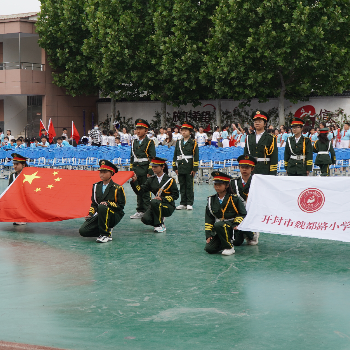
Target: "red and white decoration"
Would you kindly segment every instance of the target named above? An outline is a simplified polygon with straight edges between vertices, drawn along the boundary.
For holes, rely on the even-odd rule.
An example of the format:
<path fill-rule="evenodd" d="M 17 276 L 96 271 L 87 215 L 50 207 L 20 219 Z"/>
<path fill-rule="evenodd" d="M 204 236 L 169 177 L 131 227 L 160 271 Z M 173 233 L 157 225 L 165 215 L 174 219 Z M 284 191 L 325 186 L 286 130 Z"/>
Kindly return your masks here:
<path fill-rule="evenodd" d="M 239 230 L 271 233 L 350 242 L 350 218 L 349 205 L 350 191 L 347 177 L 279 177 L 263 175 L 254 175 L 251 183 L 247 204 L 247 216 L 239 226 Z"/>

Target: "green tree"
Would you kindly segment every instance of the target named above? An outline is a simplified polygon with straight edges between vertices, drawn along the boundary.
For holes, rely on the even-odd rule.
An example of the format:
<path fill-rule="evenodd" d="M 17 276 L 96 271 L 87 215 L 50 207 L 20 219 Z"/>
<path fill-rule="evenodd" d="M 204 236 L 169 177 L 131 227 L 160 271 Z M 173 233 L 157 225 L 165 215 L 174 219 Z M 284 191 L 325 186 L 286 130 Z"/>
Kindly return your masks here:
<path fill-rule="evenodd" d="M 257 98 L 262 102 L 274 97 L 279 97 L 279 112 L 280 122 L 284 124 L 284 101 L 286 97 L 293 102 L 304 99 L 313 92 L 324 95 L 342 92 L 349 87 L 350 69 L 349 51 L 350 29 L 350 3 L 346 0 L 301 0 L 297 1 L 285 0 L 221 0 L 213 19 L 214 24 L 208 44 L 208 52 L 205 58 L 207 65 L 203 65 L 201 76 L 204 84 L 213 85 L 219 94 L 237 100 Z"/>
<path fill-rule="evenodd" d="M 84 55 L 83 50 L 84 41 L 91 35 L 85 24 L 87 20 L 84 8 L 85 4 L 85 0 L 41 0 L 41 11 L 36 25 L 36 29 L 39 35 L 39 45 L 45 49 L 50 64 L 54 71 L 53 76 L 54 83 L 61 87 L 66 88 L 68 93 L 72 95 L 96 93 L 98 89 L 93 71 L 91 69 L 91 61 L 92 57 Z"/>

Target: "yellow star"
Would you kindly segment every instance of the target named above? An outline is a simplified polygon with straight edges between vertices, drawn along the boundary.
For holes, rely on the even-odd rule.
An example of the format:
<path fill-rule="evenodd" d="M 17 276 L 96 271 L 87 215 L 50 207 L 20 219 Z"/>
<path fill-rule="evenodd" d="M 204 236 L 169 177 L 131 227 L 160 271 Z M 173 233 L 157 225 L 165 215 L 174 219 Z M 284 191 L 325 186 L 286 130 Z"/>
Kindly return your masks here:
<path fill-rule="evenodd" d="M 27 181 L 28 182 L 31 184 L 32 184 L 32 181 L 37 178 L 40 178 L 40 176 L 36 176 L 38 172 L 36 172 L 30 175 L 28 175 L 24 174 L 25 180 L 24 178 L 23 183 Z"/>
<path fill-rule="evenodd" d="M 37 189 L 33 191 L 38 192 L 42 190 L 39 188 L 35 188 Z"/>
<path fill-rule="evenodd" d="M 54 176 L 58 174 L 58 172 L 54 171 L 53 174 Z"/>
<path fill-rule="evenodd" d="M 59 181 L 63 178 L 59 178 L 59 177 L 55 179 L 55 181 Z"/>
<path fill-rule="evenodd" d="M 51 189 L 51 188 L 55 187 L 52 185 L 48 185 L 47 188 Z"/>

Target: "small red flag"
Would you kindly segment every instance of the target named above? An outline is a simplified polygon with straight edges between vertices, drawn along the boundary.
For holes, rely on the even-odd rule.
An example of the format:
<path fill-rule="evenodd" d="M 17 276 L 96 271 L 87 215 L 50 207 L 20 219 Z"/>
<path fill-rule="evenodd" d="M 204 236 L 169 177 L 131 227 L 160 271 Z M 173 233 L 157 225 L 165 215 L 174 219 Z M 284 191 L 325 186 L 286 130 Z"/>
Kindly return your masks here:
<path fill-rule="evenodd" d="M 208 125 L 204 130 L 204 132 L 208 132 L 211 131 L 211 127 L 209 123 Z"/>
<path fill-rule="evenodd" d="M 94 171 L 76 170 L 67 170 L 44 168 L 25 167 L 20 174 L 10 186 L 4 191 L 0 197 L 0 222 L 51 222 L 79 218 L 87 216 L 91 203 L 92 185 L 100 180 L 99 176 L 99 172 Z M 120 171 L 112 177 L 113 181 L 122 186 L 133 175 L 133 171 Z M 70 195 L 67 201 L 67 193 Z"/>
<path fill-rule="evenodd" d="M 41 130 L 44 129 L 47 131 L 46 128 L 41 119 L 40 118 L 40 123 L 39 136 L 43 135 L 42 134 Z"/>
<path fill-rule="evenodd" d="M 80 136 L 77 130 L 73 121 L 72 122 L 72 131 L 71 138 L 72 138 L 76 141 L 77 145 L 80 139 Z"/>
<path fill-rule="evenodd" d="M 49 139 L 49 143 L 52 143 L 53 141 L 53 139 L 56 135 L 55 130 L 51 119 L 50 117 L 48 128 Z"/>

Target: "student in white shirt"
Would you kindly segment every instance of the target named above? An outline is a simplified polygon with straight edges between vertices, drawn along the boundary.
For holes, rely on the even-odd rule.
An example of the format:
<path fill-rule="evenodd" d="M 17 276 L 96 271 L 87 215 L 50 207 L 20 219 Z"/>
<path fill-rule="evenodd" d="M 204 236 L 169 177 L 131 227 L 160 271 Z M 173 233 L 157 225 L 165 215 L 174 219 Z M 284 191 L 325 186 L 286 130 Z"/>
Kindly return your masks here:
<path fill-rule="evenodd" d="M 165 141 L 167 137 L 167 136 L 164 131 L 163 127 L 162 126 L 159 130 L 159 134 L 157 135 L 157 139 L 160 145 L 161 143 L 162 145 L 163 141 Z"/>
<path fill-rule="evenodd" d="M 175 126 L 174 131 L 172 135 L 173 140 L 177 141 L 181 139 L 182 137 L 183 136 L 179 133 L 179 129 L 176 127 Z"/>
<path fill-rule="evenodd" d="M 37 146 L 41 147 L 46 148 L 50 146 L 49 142 L 47 142 L 47 138 L 43 136 L 41 139 L 41 144 L 40 142 Z"/>
<path fill-rule="evenodd" d="M 101 146 L 107 146 L 108 144 L 108 139 L 107 132 L 108 131 L 104 130 L 102 132 L 101 142 Z"/>
<path fill-rule="evenodd" d="M 220 128 L 217 126 L 213 129 L 215 130 L 212 136 L 211 145 L 216 146 L 214 147 L 218 147 L 218 143 L 221 138 L 220 135 L 220 130 L 219 132 Z"/>
<path fill-rule="evenodd" d="M 121 142 L 121 146 L 126 146 L 131 144 L 131 137 L 129 133 L 127 132 L 127 128 L 123 127 L 122 130 L 122 132 L 119 132 L 120 142 Z"/>
<path fill-rule="evenodd" d="M 203 132 L 203 127 L 199 127 L 199 132 L 197 134 L 195 139 L 196 139 L 199 148 L 200 147 L 205 146 L 205 145 L 208 140 L 207 134 Z"/>
<path fill-rule="evenodd" d="M 111 146 L 115 146 L 115 138 L 113 134 L 113 131 L 109 131 L 108 141 L 108 145 Z"/>

